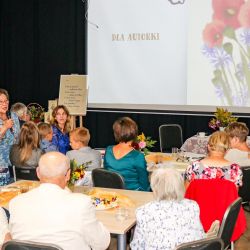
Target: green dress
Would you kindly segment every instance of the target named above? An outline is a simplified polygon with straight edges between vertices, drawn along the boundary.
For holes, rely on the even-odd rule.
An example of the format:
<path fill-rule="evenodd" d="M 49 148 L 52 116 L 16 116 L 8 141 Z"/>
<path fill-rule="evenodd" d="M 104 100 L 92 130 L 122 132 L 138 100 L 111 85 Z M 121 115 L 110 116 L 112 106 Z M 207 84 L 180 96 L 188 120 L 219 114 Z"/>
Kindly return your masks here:
<path fill-rule="evenodd" d="M 125 183 L 125 185 L 126 189 L 135 190 L 145 191 L 149 191 L 150 190 L 150 186 L 149 182 L 148 173 L 146 169 L 146 163 L 145 159 L 144 154 L 136 150 L 131 151 L 120 159 L 116 159 L 113 153 L 113 147 L 115 146 L 108 146 L 106 149 L 104 159 L 104 168 L 108 170 L 116 172 L 123 176 Z"/>

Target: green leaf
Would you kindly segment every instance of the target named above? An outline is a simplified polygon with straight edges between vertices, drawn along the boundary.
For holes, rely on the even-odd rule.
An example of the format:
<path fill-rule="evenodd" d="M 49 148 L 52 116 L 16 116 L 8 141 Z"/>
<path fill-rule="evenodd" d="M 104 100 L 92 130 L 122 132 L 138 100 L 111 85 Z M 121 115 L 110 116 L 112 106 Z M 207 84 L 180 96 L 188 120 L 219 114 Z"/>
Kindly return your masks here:
<path fill-rule="evenodd" d="M 228 43 L 223 44 L 223 47 L 226 52 L 232 56 L 233 49 L 233 45 L 232 44 L 228 42 Z"/>
<path fill-rule="evenodd" d="M 230 27 L 226 27 L 223 32 L 223 35 L 229 38 L 236 40 L 235 30 L 234 29 Z"/>

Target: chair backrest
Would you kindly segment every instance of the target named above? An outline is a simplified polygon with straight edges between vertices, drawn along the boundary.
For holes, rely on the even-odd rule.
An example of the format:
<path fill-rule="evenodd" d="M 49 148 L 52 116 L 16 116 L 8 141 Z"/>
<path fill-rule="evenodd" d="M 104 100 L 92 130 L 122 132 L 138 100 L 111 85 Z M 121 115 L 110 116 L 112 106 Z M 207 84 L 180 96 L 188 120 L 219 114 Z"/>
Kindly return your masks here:
<path fill-rule="evenodd" d="M 209 229 L 214 220 L 218 220 L 222 222 L 224 214 L 228 207 L 233 202 L 239 197 L 237 189 L 234 183 L 228 180 L 218 179 L 209 179 L 211 180 L 203 179 L 198 179 L 191 182 L 186 191 L 185 198 L 191 199 L 196 201 L 200 208 L 200 216 L 201 222 L 205 231 Z M 246 228 L 246 219 L 242 208 L 241 208 L 239 216 L 237 220 L 231 240 L 234 241 L 239 238 Z"/>
<path fill-rule="evenodd" d="M 187 243 L 184 243 L 176 247 L 175 250 L 220 250 L 224 249 L 224 245 L 223 241 L 219 238 L 218 237 L 216 238 L 208 238 L 200 240 Z"/>
<path fill-rule="evenodd" d="M 124 189 L 125 187 L 125 183 L 123 177 L 119 174 L 115 172 L 110 171 L 102 168 L 97 168 L 92 171 L 92 176 L 93 186 L 96 187 L 113 188 L 120 189 Z"/>
<path fill-rule="evenodd" d="M 218 233 L 218 237 L 219 237 L 223 240 L 225 248 L 231 244 L 231 239 L 235 226 L 240 210 L 241 206 L 242 198 L 238 197 L 232 204 L 230 204 L 225 213 Z"/>
<path fill-rule="evenodd" d="M 36 173 L 36 169 L 34 168 L 20 168 L 13 166 L 14 176 L 15 180 L 20 180 L 18 179 L 27 180 L 39 180 Z"/>
<path fill-rule="evenodd" d="M 159 127 L 159 134 L 160 148 L 161 152 L 171 152 L 171 149 L 174 147 L 180 148 L 181 147 L 183 143 L 183 139 L 182 128 L 180 125 L 176 124 L 164 124 Z"/>
<path fill-rule="evenodd" d="M 27 241 L 16 240 L 12 240 L 4 243 L 2 247 L 2 250 L 63 250 L 62 248 L 54 244 L 47 244 L 35 242 Z"/>
<path fill-rule="evenodd" d="M 248 167 L 242 167 L 241 169 L 243 174 L 243 178 L 242 180 L 243 184 L 239 189 L 239 196 L 242 198 L 243 202 L 248 202 L 249 204 L 250 200 L 250 166 Z"/>

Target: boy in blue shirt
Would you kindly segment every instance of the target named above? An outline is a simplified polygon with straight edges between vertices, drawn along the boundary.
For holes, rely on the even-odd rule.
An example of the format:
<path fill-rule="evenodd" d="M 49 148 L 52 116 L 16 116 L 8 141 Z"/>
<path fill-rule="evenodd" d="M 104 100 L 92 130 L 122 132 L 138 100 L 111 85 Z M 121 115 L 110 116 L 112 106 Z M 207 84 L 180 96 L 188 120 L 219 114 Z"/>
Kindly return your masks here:
<path fill-rule="evenodd" d="M 52 143 L 52 139 L 53 133 L 51 125 L 47 123 L 42 122 L 38 124 L 39 133 L 41 138 L 40 143 L 40 147 L 44 152 L 57 151 L 58 151 L 57 147 L 53 144 Z"/>

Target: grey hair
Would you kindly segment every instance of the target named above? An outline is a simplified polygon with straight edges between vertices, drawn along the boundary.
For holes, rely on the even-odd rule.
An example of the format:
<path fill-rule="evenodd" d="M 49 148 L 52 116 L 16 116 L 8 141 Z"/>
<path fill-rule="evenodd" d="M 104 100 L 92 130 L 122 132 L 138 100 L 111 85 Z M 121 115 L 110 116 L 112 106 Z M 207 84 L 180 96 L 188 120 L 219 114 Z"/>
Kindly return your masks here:
<path fill-rule="evenodd" d="M 51 178 L 62 176 L 64 176 L 67 172 L 70 167 L 70 162 L 68 158 L 63 154 L 59 152 L 48 152 L 41 156 L 40 160 L 39 161 L 39 174 L 42 176 L 40 177 Z"/>
<path fill-rule="evenodd" d="M 27 109 L 26 105 L 20 102 L 18 102 L 14 104 L 11 106 L 11 111 L 17 114 L 17 115 L 20 119 L 22 116 L 27 114 Z"/>
<path fill-rule="evenodd" d="M 183 199 L 184 197 L 185 189 L 184 185 L 184 181 L 180 173 L 176 170 L 172 168 L 160 168 L 154 171 L 153 172 L 151 178 L 151 188 L 152 188 L 155 199 L 159 201 L 164 200 L 175 200 L 179 201 Z"/>

